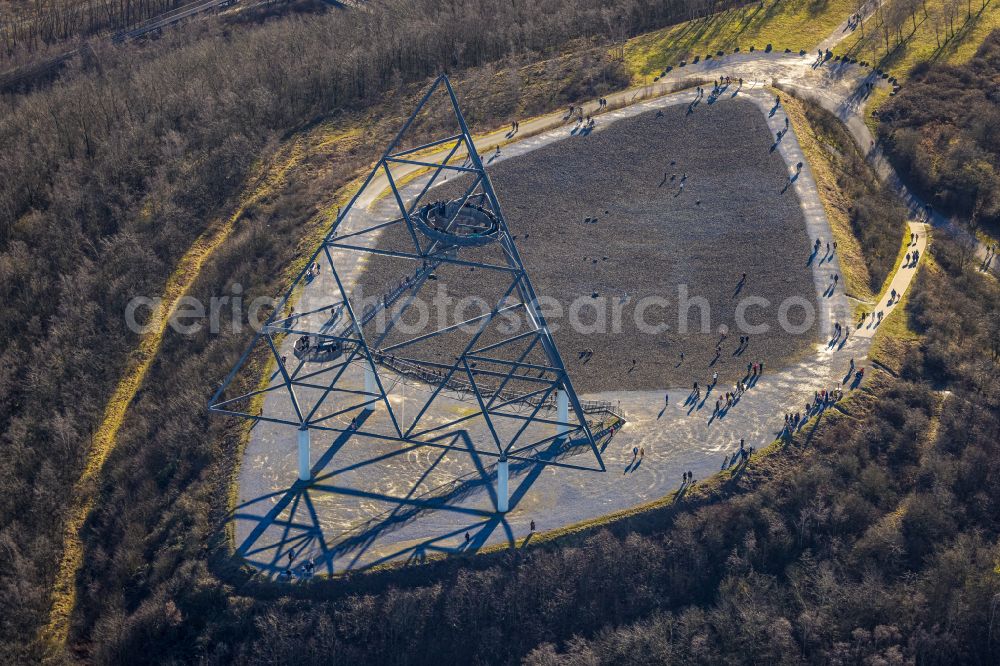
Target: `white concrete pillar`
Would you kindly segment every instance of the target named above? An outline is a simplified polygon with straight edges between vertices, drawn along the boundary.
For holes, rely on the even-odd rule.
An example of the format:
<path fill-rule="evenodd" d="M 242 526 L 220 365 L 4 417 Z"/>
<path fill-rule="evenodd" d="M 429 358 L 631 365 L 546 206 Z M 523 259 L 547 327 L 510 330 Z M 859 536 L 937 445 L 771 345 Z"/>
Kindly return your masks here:
<path fill-rule="evenodd" d="M 378 395 L 379 393 L 378 385 L 372 365 L 370 363 L 366 363 L 364 367 L 364 389 L 366 393 Z M 368 403 L 364 408 L 365 411 L 373 411 L 376 406 L 376 402 Z"/>
<path fill-rule="evenodd" d="M 307 481 L 311 480 L 311 463 L 310 440 L 310 430 L 303 428 L 298 431 L 298 478 L 303 481 Z"/>
<path fill-rule="evenodd" d="M 508 460 L 504 458 L 497 463 L 497 511 L 500 513 L 506 513 L 509 508 L 508 475 L 509 473 Z"/>
<path fill-rule="evenodd" d="M 557 421 L 561 422 L 557 427 L 557 435 L 564 435 L 570 430 L 569 421 L 569 407 L 568 394 L 565 390 L 561 389 L 556 392 L 557 414 Z"/>

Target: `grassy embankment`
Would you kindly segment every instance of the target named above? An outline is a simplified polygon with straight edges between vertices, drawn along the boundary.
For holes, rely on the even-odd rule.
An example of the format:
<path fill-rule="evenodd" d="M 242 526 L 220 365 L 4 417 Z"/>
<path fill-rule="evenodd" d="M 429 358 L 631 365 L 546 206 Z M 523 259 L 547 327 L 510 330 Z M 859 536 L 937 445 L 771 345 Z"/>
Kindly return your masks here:
<path fill-rule="evenodd" d="M 861 244 L 851 228 L 849 210 L 852 204 L 837 181 L 838 174 L 844 174 L 842 162 L 843 158 L 842 147 L 834 147 L 832 140 L 822 135 L 819 130 L 806 120 L 807 103 L 786 93 L 784 108 L 816 182 L 819 196 L 822 202 L 840 253 L 840 262 L 848 295 L 860 301 L 873 301 L 875 297 Z"/>
<path fill-rule="evenodd" d="M 895 372 L 901 369 L 903 360 L 908 350 L 919 341 L 919 334 L 911 328 L 907 313 L 910 297 L 915 284 L 911 283 L 910 287 L 881 323 L 873 340 L 868 357 Z M 927 250 L 920 259 L 919 271 L 929 271 L 935 274 L 940 272 L 930 251 L 932 237 L 929 236 Z M 903 259 L 908 250 L 909 235 L 907 231 L 900 246 L 898 259 L 893 274 L 902 264 Z M 912 279 L 916 282 L 916 274 Z"/>
<path fill-rule="evenodd" d="M 865 24 L 864 35 L 859 29 L 840 44 L 835 52 L 871 62 L 904 83 L 914 67 L 922 63 L 938 63 L 961 64 L 969 61 L 989 33 L 1000 27 L 1000 2 L 974 2 L 970 5 L 960 4 L 953 22 L 953 31 L 949 30 L 945 20 L 949 0 L 928 0 L 916 12 L 912 18 L 907 17 L 902 27 L 902 40 L 898 42 L 894 31 L 890 34 L 888 52 L 878 17 L 873 15 Z M 872 118 L 870 111 L 877 109 L 889 98 L 891 91 L 887 86 L 875 89 L 867 104 L 868 112 L 866 122 L 874 134 L 878 122 Z"/>
<path fill-rule="evenodd" d="M 721 50 L 731 52 L 736 46 L 746 51 L 751 46 L 762 50 L 770 43 L 775 50 L 809 50 L 832 33 L 856 9 L 856 3 L 849 0 L 831 0 L 822 4 L 795 2 L 788 0 L 769 0 L 759 4 L 754 3 L 645 34 L 628 40 L 624 48 L 625 63 L 636 84 L 646 83 L 669 66 L 697 55 L 704 56 Z"/>
<path fill-rule="evenodd" d="M 848 295 L 856 299 L 854 315 L 872 311 L 872 305 L 881 299 L 909 251 L 909 230 L 900 217 L 895 223 L 879 215 L 878 220 L 885 223 L 876 236 L 878 243 L 863 244 L 851 226 L 851 209 L 860 202 L 846 192 L 864 192 L 869 184 L 877 182 L 873 170 L 857 153 L 857 148 L 845 131 L 838 132 L 839 125 L 811 123 L 806 117 L 827 114 L 810 103 L 788 95 L 783 105 L 816 180 L 819 194 L 836 240 Z M 911 329 L 906 311 L 910 293 L 909 289 L 882 323 L 873 341 L 868 357 L 897 373 L 903 357 L 910 346 L 918 340 L 918 335 Z M 935 270 L 929 252 L 924 254 L 920 270 Z M 886 272 L 888 258 L 892 257 L 891 269 Z M 873 257 L 873 251 L 884 256 Z M 848 159 L 851 150 L 855 154 Z"/>

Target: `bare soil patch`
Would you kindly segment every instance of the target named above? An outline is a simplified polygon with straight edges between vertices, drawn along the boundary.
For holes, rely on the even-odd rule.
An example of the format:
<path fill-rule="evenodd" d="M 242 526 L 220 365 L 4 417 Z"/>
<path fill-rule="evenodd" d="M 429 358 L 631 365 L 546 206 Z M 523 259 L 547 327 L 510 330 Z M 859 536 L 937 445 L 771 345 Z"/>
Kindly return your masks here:
<path fill-rule="evenodd" d="M 817 341 L 817 322 L 802 334 L 785 331 L 778 321 L 779 305 L 793 296 L 817 305 L 813 278 L 806 264 L 810 245 L 798 199 L 786 186 L 789 171 L 776 151 L 770 151 L 774 139 L 756 105 L 727 97 L 713 104 L 700 103 L 692 114 L 683 105 L 618 121 L 587 135 L 567 138 L 514 159 L 497 161 L 487 167 L 537 295 L 558 300 L 562 313 L 549 306 L 546 316 L 578 392 L 663 388 L 707 381 L 715 370 L 727 384 L 744 375 L 748 363 L 761 362 L 774 370 L 801 356 Z M 503 292 L 494 272 L 447 266 L 422 293 L 427 301 L 439 288 L 456 299 L 477 295 L 492 303 Z M 374 256 L 361 280 L 366 295 L 388 291 L 414 265 Z M 752 333 L 746 351 L 737 354 L 740 332 L 735 316 L 739 304 L 749 298 L 765 299 L 744 311 L 748 324 L 769 326 L 768 333 Z M 419 353 L 447 363 L 461 350 L 459 336 L 448 336 L 420 345 Z M 378 241 L 382 248 L 413 249 L 405 226 L 388 227 Z M 434 189 L 436 198 L 452 198 L 464 190 L 461 178 Z M 646 302 L 645 322 L 669 328 L 654 335 L 639 329 L 635 313 Z M 803 308 L 793 306 L 787 317 L 794 325 L 803 322 Z M 496 261 L 497 245 L 476 252 Z M 721 326 L 730 331 L 716 359 Z M 472 317 L 480 311 L 473 306 L 461 314 Z M 429 327 L 437 323 L 433 307 Z M 702 328 L 703 308 L 709 325 Z M 403 339 L 393 335 L 384 344 Z"/>

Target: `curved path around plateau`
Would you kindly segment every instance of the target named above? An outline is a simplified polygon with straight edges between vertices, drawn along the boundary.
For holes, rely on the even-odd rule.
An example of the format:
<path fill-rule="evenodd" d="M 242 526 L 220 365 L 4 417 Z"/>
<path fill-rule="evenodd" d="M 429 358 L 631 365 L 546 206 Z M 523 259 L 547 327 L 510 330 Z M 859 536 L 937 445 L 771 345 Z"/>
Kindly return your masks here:
<path fill-rule="evenodd" d="M 241 468 L 238 505 L 233 515 L 238 552 L 251 563 L 271 575 L 309 558 L 321 572 L 332 573 L 400 560 L 418 561 L 434 553 L 473 552 L 486 545 L 519 544 L 530 538 L 531 522 L 544 531 L 596 518 L 683 491 L 682 472 L 703 480 L 725 467 L 742 440 L 759 450 L 771 443 L 783 428 L 783 414 L 802 410 L 818 390 L 856 387 L 850 363 L 863 368 L 876 326 L 855 329 L 850 303 L 833 276 L 841 273 L 836 253 L 811 260 L 821 336 L 809 357 L 785 368 L 766 371 L 724 416 L 713 415 L 716 398 L 728 389 L 717 386 L 708 397 L 690 403 L 688 388 L 596 393 L 581 397 L 620 403 L 629 421 L 602 452 L 607 473 L 512 464 L 510 512 L 495 514 L 490 464 L 471 454 L 366 441 L 313 441 L 313 482 L 297 483 L 294 438 L 290 431 L 261 422 L 252 432 Z M 813 55 L 753 53 L 714 59 L 675 71 L 653 86 L 619 92 L 608 97 L 610 110 L 600 113 L 596 102 L 585 105 L 584 113 L 596 114 L 595 133 L 616 120 L 694 102 L 693 89 L 670 92 L 686 84 L 728 76 L 745 79 L 741 90 L 733 86 L 714 103 L 724 103 L 734 95 L 756 103 L 774 134 L 785 127 L 785 113 L 764 87 L 775 83 L 820 103 L 844 120 L 862 147 L 870 141 L 862 117 L 865 84 L 873 78 L 869 70 L 841 63 L 818 63 Z M 814 239 L 833 237 L 808 164 L 795 176 L 797 163 L 806 163 L 793 132 L 788 132 L 775 146 L 789 168 L 788 196 L 798 196 L 806 219 L 806 234 L 790 240 L 784 256 L 790 261 L 809 261 Z M 564 111 L 521 122 L 518 136 L 501 130 L 477 139 L 477 149 L 495 161 L 513 158 L 572 135 Z M 354 256 L 334 256 L 348 291 L 364 266 Z M 297 311 L 304 311 L 330 287 L 325 274 L 304 289 Z M 886 291 L 905 292 L 917 266 L 907 264 L 887 280 Z M 385 200 L 376 198 L 355 207 L 353 223 L 373 222 Z M 416 403 L 423 388 L 401 382 L 400 408 Z M 849 340 L 834 334 L 835 321 L 852 328 Z M 886 293 L 879 304 L 887 313 L 899 301 Z M 284 409 L 275 401 L 265 400 L 264 411 Z M 377 409 L 366 429 L 384 418 Z M 405 190 L 409 192 L 423 183 L 418 176 Z M 710 383 L 711 370 L 705 368 L 702 387 Z M 927 237 L 921 232 L 921 258 Z"/>

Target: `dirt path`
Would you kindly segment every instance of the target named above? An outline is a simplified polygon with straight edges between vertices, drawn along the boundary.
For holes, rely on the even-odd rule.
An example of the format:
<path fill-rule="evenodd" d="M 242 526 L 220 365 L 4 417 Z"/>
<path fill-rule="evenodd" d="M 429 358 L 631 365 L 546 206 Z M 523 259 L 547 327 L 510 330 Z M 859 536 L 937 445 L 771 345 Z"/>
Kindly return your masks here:
<path fill-rule="evenodd" d="M 212 224 L 185 253 L 168 279 L 156 310 L 151 317 L 151 330 L 142 335 L 138 346 L 130 356 L 124 373 L 107 405 L 101 422 L 94 434 L 84 469 L 72 492 L 73 499 L 63 527 L 63 551 L 51 594 L 49 622 L 41 631 L 40 640 L 55 655 L 67 642 L 71 616 L 76 600 L 76 576 L 83 562 L 83 548 L 79 535 L 96 499 L 103 466 L 116 446 L 118 433 L 125 419 L 127 411 L 140 388 L 159 351 L 169 321 L 180 298 L 185 295 L 198 277 L 205 261 L 229 236 L 246 208 L 266 195 L 274 183 L 282 180 L 302 154 L 295 145 L 277 155 L 278 166 L 267 173 L 251 188 L 233 214 Z"/>
<path fill-rule="evenodd" d="M 908 251 L 905 259 L 893 274 L 889 277 L 878 302 L 872 310 L 872 315 L 868 320 L 855 334 L 858 338 L 872 338 L 879 329 L 879 325 L 901 301 L 916 274 L 920 261 L 924 259 L 929 239 L 927 231 L 929 226 L 921 222 L 909 222 L 909 230 L 911 237 L 911 244 L 907 246 Z"/>

